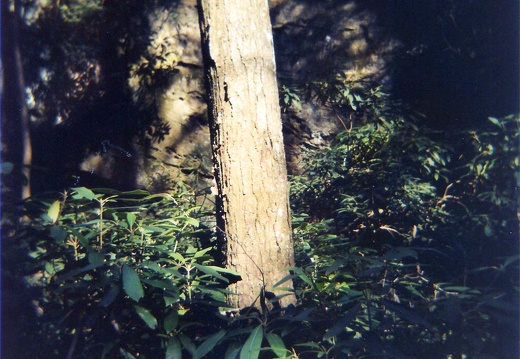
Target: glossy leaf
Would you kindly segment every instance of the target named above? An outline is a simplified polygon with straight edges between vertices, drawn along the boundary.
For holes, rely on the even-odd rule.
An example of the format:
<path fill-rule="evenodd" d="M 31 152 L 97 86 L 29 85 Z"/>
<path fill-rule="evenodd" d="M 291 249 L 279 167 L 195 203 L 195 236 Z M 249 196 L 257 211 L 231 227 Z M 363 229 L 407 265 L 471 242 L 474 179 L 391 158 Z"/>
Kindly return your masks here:
<path fill-rule="evenodd" d="M 178 339 L 176 338 L 169 338 L 166 350 L 165 359 L 182 359 L 182 350 L 181 345 Z"/>
<path fill-rule="evenodd" d="M 202 272 L 203 272 L 221 280 L 227 283 L 228 279 L 224 277 L 220 274 L 219 273 L 220 268 L 215 266 L 209 266 L 201 265 L 193 262 L 193 266 Z"/>
<path fill-rule="evenodd" d="M 52 223 L 56 223 L 58 219 L 60 212 L 61 201 L 57 200 L 52 203 L 47 212 L 47 216 L 48 220 Z"/>
<path fill-rule="evenodd" d="M 203 342 L 196 350 L 194 356 L 194 358 L 202 358 L 212 350 L 220 341 L 225 335 L 226 331 L 222 329 L 218 332 L 212 335 Z"/>
<path fill-rule="evenodd" d="M 307 274 L 305 274 L 303 270 L 301 268 L 295 267 L 290 267 L 289 270 L 293 271 L 297 276 L 299 278 L 305 282 L 307 284 L 312 287 L 314 286 L 313 282 L 312 281 Z"/>
<path fill-rule="evenodd" d="M 184 349 L 186 349 L 194 358 L 196 351 L 196 347 L 189 337 L 185 335 L 181 334 L 178 336 L 181 342 Z"/>
<path fill-rule="evenodd" d="M 71 188 L 76 192 L 73 196 L 74 199 L 87 199 L 91 200 L 95 199 L 100 196 L 93 193 L 95 192 L 87 188 L 83 187 L 77 187 L 75 188 Z"/>
<path fill-rule="evenodd" d="M 263 338 L 263 328 L 261 324 L 253 330 L 244 344 L 240 352 L 240 359 L 254 359 L 258 358 L 260 351 Z"/>
<path fill-rule="evenodd" d="M 240 354 L 242 346 L 239 344 L 241 343 L 233 342 L 228 345 L 226 352 L 224 356 L 225 359 L 240 359 Z"/>
<path fill-rule="evenodd" d="M 281 337 L 276 334 L 272 333 L 265 334 L 270 346 L 270 349 L 279 357 L 284 357 L 290 353 L 290 351 L 286 349 L 285 345 Z"/>
<path fill-rule="evenodd" d="M 156 328 L 158 323 L 156 318 L 153 316 L 149 310 L 140 306 L 134 305 L 133 306 L 134 308 L 139 317 L 143 320 L 150 329 L 154 329 Z"/>
<path fill-rule="evenodd" d="M 136 215 L 134 213 L 130 212 L 128 212 L 126 217 L 128 225 L 131 230 L 136 220 Z"/>
<path fill-rule="evenodd" d="M 137 302 L 144 296 L 144 291 L 140 280 L 138 275 L 133 268 L 123 264 L 122 272 L 123 284 L 123 288 L 127 294 L 130 298 Z"/>
<path fill-rule="evenodd" d="M 177 326 L 178 322 L 178 314 L 176 310 L 173 310 L 169 315 L 164 318 L 164 322 L 163 324 L 164 330 L 168 333 L 172 332 Z"/>

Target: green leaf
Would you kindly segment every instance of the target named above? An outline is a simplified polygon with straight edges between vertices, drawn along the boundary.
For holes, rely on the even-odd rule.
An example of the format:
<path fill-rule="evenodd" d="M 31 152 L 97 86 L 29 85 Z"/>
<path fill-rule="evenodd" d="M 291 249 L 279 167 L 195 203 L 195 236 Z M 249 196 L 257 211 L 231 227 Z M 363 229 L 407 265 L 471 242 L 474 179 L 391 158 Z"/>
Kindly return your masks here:
<path fill-rule="evenodd" d="M 263 328 L 261 324 L 252 331 L 242 348 L 240 352 L 240 359 L 254 359 L 258 358 L 260 351 L 263 338 Z"/>
<path fill-rule="evenodd" d="M 270 349 L 279 357 L 283 357 L 287 356 L 290 352 L 290 351 L 286 349 L 285 345 L 281 337 L 276 334 L 272 333 L 269 333 L 265 335 L 270 345 Z"/>
<path fill-rule="evenodd" d="M 96 199 L 96 195 L 90 189 L 83 187 L 78 187 L 74 188 L 71 189 L 76 192 L 72 197 L 75 199 L 83 199 L 85 198 L 91 200 Z"/>
<path fill-rule="evenodd" d="M 156 318 L 153 316 L 149 310 L 140 306 L 134 305 L 133 305 L 138 315 L 146 324 L 150 329 L 154 329 L 156 328 L 158 323 Z"/>
<path fill-rule="evenodd" d="M 158 264 L 155 262 L 148 261 L 143 263 L 144 267 L 154 271 L 162 275 L 172 275 L 178 278 L 184 279 L 184 276 L 177 270 L 173 268 L 163 267 Z"/>
<path fill-rule="evenodd" d="M 212 335 L 207 339 L 196 349 L 195 353 L 194 358 L 202 358 L 212 350 L 225 335 L 226 331 L 222 329 L 218 332 Z"/>
<path fill-rule="evenodd" d="M 58 200 L 57 200 L 52 203 L 47 212 L 47 219 L 52 223 L 56 223 L 58 219 L 60 211 L 61 202 Z"/>
<path fill-rule="evenodd" d="M 202 293 L 209 295 L 212 299 L 217 301 L 220 302 L 225 302 L 226 300 L 226 295 L 220 290 L 213 289 L 207 288 L 203 286 L 201 286 L 197 288 Z"/>
<path fill-rule="evenodd" d="M 160 227 L 154 226 L 142 226 L 142 227 L 145 231 L 146 232 L 157 233 L 161 233 L 165 232 L 165 229 Z"/>
<path fill-rule="evenodd" d="M 290 267 L 289 270 L 293 271 L 297 276 L 307 284 L 312 287 L 314 287 L 314 285 L 310 278 L 305 274 L 301 268 L 295 267 Z"/>
<path fill-rule="evenodd" d="M 295 346 L 310 347 L 308 348 L 318 349 L 320 351 L 324 350 L 323 349 L 319 344 L 312 342 L 308 342 L 304 343 L 300 343 L 295 345 Z"/>
<path fill-rule="evenodd" d="M 51 236 L 59 243 L 62 243 L 67 236 L 68 234 L 67 230 L 61 227 L 57 226 L 53 226 L 52 228 L 51 226 L 50 232 Z"/>
<path fill-rule="evenodd" d="M 176 252 L 172 252 L 171 254 L 170 252 L 170 256 L 175 259 L 183 263 L 185 262 L 185 258 L 180 253 Z"/>
<path fill-rule="evenodd" d="M 501 127 L 502 129 L 502 125 L 500 121 L 496 118 L 492 117 L 488 117 L 488 120 L 495 125 Z"/>
<path fill-rule="evenodd" d="M 322 340 L 326 340 L 343 332 L 348 325 L 355 319 L 361 307 L 359 303 L 352 308 L 335 324 L 327 331 Z"/>
<path fill-rule="evenodd" d="M 491 225 L 490 224 L 486 224 L 484 228 L 484 233 L 486 237 L 492 237 L 494 235 L 494 231 Z"/>
<path fill-rule="evenodd" d="M 52 276 L 56 273 L 56 269 L 55 269 L 54 265 L 49 262 L 45 262 L 44 265 L 45 271 L 51 275 Z"/>
<path fill-rule="evenodd" d="M 441 288 L 445 291 L 454 292 L 463 292 L 470 291 L 471 289 L 471 288 L 464 286 L 446 286 Z"/>
<path fill-rule="evenodd" d="M 325 273 L 325 275 L 328 275 L 334 272 L 342 266 L 345 262 L 345 261 L 341 259 L 342 260 L 335 260 L 333 264 L 328 267 Z"/>
<path fill-rule="evenodd" d="M 148 280 L 150 279 L 141 278 L 141 282 L 151 286 L 165 290 L 177 290 L 177 287 L 175 286 L 171 280 Z"/>
<path fill-rule="evenodd" d="M 225 354 L 224 358 L 227 359 L 239 359 L 239 355 L 240 353 L 241 347 L 240 343 L 236 342 L 232 342 L 228 347 Z"/>
<path fill-rule="evenodd" d="M 186 222 L 194 227 L 198 228 L 200 224 L 198 220 L 190 217 L 185 217 L 183 218 Z"/>
<path fill-rule="evenodd" d="M 178 321 L 178 312 L 175 310 L 165 317 L 164 321 L 163 326 L 167 334 L 171 332 L 177 327 Z"/>
<path fill-rule="evenodd" d="M 60 276 L 56 279 L 56 283 L 60 283 L 70 279 L 79 274 L 85 272 L 89 271 L 98 267 L 104 264 L 104 263 L 97 262 L 97 263 L 92 264 L 92 263 L 86 266 L 80 268 L 76 268 L 66 273 L 62 274 L 60 272 Z"/>
<path fill-rule="evenodd" d="M 199 270 L 203 272 L 221 280 L 227 283 L 228 283 L 228 279 L 227 279 L 218 273 L 219 272 L 221 268 L 214 266 L 206 266 L 195 263 L 193 263 L 193 266 Z"/>
<path fill-rule="evenodd" d="M 148 191 L 139 189 L 135 189 L 137 190 L 126 191 L 122 193 L 122 195 L 127 196 L 149 196 L 150 194 Z"/>
<path fill-rule="evenodd" d="M 193 356 L 195 355 L 196 349 L 196 348 L 192 341 L 185 335 L 181 334 L 178 336 L 181 342 L 183 347 Z"/>
<path fill-rule="evenodd" d="M 107 307 L 114 302 L 118 295 L 120 291 L 118 286 L 115 285 L 110 288 L 105 294 L 99 303 L 99 306 L 101 306 L 106 308 Z"/>
<path fill-rule="evenodd" d="M 179 296 L 177 292 L 174 296 L 164 296 L 163 298 L 166 306 L 170 306 L 178 302 L 179 298 Z"/>
<path fill-rule="evenodd" d="M 314 312 L 315 308 L 309 308 L 292 318 L 288 318 L 289 320 L 297 322 L 301 322 L 306 321 L 310 319 L 310 315 Z"/>
<path fill-rule="evenodd" d="M 104 256 L 102 253 L 96 252 L 90 252 L 88 255 L 88 259 L 90 264 L 96 267 L 98 267 L 104 264 Z"/>
<path fill-rule="evenodd" d="M 273 288 L 277 288 L 280 285 L 296 277 L 294 276 L 296 275 L 290 274 L 288 275 L 287 275 L 273 285 Z M 292 268 L 288 268 L 289 271 Z"/>
<path fill-rule="evenodd" d="M 144 296 L 144 291 L 140 280 L 138 275 L 135 270 L 130 267 L 126 265 L 123 265 L 122 273 L 123 281 L 123 287 L 128 296 L 132 299 L 137 302 Z"/>
<path fill-rule="evenodd" d="M 181 359 L 182 357 L 182 353 L 180 341 L 175 338 L 171 338 L 168 342 L 166 350 L 165 359 Z"/>
<path fill-rule="evenodd" d="M 193 258 L 199 258 L 204 256 L 210 251 L 214 248 L 211 247 L 209 247 L 198 251 L 194 254 Z"/>
<path fill-rule="evenodd" d="M 136 215 L 134 213 L 130 212 L 128 212 L 127 215 L 127 222 L 129 226 L 130 230 L 132 228 L 136 220 Z"/>

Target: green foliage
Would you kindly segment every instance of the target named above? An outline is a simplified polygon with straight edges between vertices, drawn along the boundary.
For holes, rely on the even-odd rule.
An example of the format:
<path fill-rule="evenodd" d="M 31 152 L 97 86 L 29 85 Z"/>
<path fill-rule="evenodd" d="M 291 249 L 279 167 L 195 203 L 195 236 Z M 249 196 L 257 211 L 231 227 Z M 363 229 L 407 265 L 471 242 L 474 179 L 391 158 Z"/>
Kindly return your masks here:
<path fill-rule="evenodd" d="M 33 352 L 27 351 L 21 356 L 40 357 L 58 356 L 65 357 L 67 352 L 72 352 L 76 358 L 111 357 L 119 353 L 124 357 L 155 356 L 147 353 L 174 353 L 191 345 L 187 339 L 180 345 L 173 339 L 205 324 L 188 318 L 194 311 L 193 306 L 225 307 L 225 287 L 231 272 L 214 265 L 211 233 L 201 225 L 205 209 L 195 205 L 189 193 L 175 195 L 165 194 L 151 195 L 144 191 L 119 192 L 105 189 L 93 190 L 81 187 L 63 193 L 60 200 L 33 198 L 27 206 L 36 215 L 26 229 L 19 229 L 12 245 L 26 253 L 28 257 L 16 258 L 18 275 L 23 275 L 27 286 L 31 289 L 31 299 L 38 316 L 38 321 L 44 323 L 37 335 L 48 338 L 47 342 L 38 344 Z M 223 335 L 219 332 L 217 337 L 205 340 L 197 350 L 199 358 L 210 352 Z M 23 327 L 22 336 L 30 335 L 30 331 Z M 201 250 L 201 239 L 206 237 L 205 248 Z M 29 342 L 37 339 L 28 337 Z"/>
<path fill-rule="evenodd" d="M 308 155 L 305 175 L 292 178 L 291 189 L 297 264 L 290 270 L 299 304 L 296 308 L 276 308 L 276 298 L 267 300 L 270 310 L 263 313 L 247 308 L 235 313 L 225 306 L 226 286 L 237 275 L 220 267 L 214 257 L 221 255 L 211 230 L 213 212 L 197 204 L 190 189 L 179 187 L 174 194 L 152 194 L 142 191 L 121 192 L 104 189 L 74 188 L 60 195 L 37 196 L 24 203 L 26 222 L 19 225 L 19 218 L 9 218 L 22 206 L 2 204 L 2 275 L 4 337 L 2 345 L 21 358 L 73 357 L 78 358 L 373 358 L 425 357 L 430 358 L 506 358 L 518 353 L 518 224 L 520 176 L 519 116 L 490 117 L 487 127 L 468 132 L 431 132 L 405 117 L 380 86 L 349 79 L 339 71 L 299 88 L 289 83 L 281 88 L 282 110 L 301 110 L 301 96 L 317 101 L 352 123 L 327 147 Z M 151 35 L 140 26 L 150 21 L 146 9 L 156 2 L 71 0 L 63 2 L 24 1 L 20 35 L 31 123 L 46 130 L 33 130 L 33 145 L 42 163 L 69 163 L 85 156 L 85 150 L 96 151 L 95 145 L 106 136 L 92 130 L 92 118 L 126 135 L 139 128 L 146 142 L 160 141 L 170 129 L 158 123 L 155 102 L 157 89 L 168 85 L 181 55 L 162 43 L 142 58 Z M 401 85 L 402 95 L 427 104 L 426 111 L 474 121 L 471 114 L 502 109 L 510 97 L 495 94 L 509 89 L 514 76 L 490 81 L 494 67 L 482 65 L 507 53 L 481 43 L 496 44 L 496 28 L 504 33 L 509 27 L 493 26 L 488 20 L 504 22 L 504 16 L 480 17 L 490 11 L 472 11 L 478 1 L 422 6 L 420 21 L 402 23 L 424 27 L 410 45 L 417 49 L 415 59 L 426 53 L 433 71 L 404 72 L 408 81 Z M 75 122 L 88 124 L 60 138 L 63 125 L 75 126 Z M 46 151 L 64 138 L 72 138 L 75 145 Z M 155 188 L 173 188 L 172 179 L 165 176 Z M 460 82 L 458 86 L 438 86 L 440 77 Z M 58 161 L 44 157 L 53 150 L 65 156 Z M 450 76 L 479 68 L 478 76 Z M 431 85 L 423 96 L 413 93 L 426 83 Z M 10 174 L 13 164 L 2 163 L 2 175 Z M 445 124 L 444 118 L 434 118 L 439 128 Z M 60 171 L 50 166 L 49 173 L 56 177 Z M 416 42 L 428 37 L 429 47 Z M 474 100 L 461 103 L 460 97 Z M 495 7 L 492 1 L 482 6 Z"/>
<path fill-rule="evenodd" d="M 339 135 L 334 143 L 309 157 L 306 175 L 293 178 L 291 185 L 292 203 L 299 267 L 293 270 L 299 298 L 316 312 L 309 318 L 315 330 L 321 321 L 328 323 L 321 331 L 321 340 L 314 339 L 303 346 L 305 352 L 331 357 L 483 357 L 500 357 L 518 349 L 514 343 L 504 348 L 496 334 L 506 327 L 515 330 L 518 316 L 518 256 L 510 254 L 518 252 L 517 184 L 518 168 L 518 117 L 510 116 L 504 119 L 489 119 L 494 127 L 489 131 L 453 134 L 459 141 L 450 141 L 451 147 L 442 143 L 443 133 L 426 132 L 409 121 L 385 118 L 354 128 Z"/>
<path fill-rule="evenodd" d="M 283 85 L 280 90 L 281 103 L 281 107 L 283 112 L 287 112 L 291 108 L 295 110 L 302 110 L 301 100 L 299 95 L 297 91 L 287 86 Z"/>
<path fill-rule="evenodd" d="M 493 237 L 497 234 L 517 230 L 516 218 L 512 217 L 501 218 L 504 211 L 513 212 L 518 208 L 520 177 L 519 167 L 520 159 L 520 117 L 511 115 L 501 119 L 489 118 L 491 126 L 490 130 L 480 132 L 472 131 L 468 133 L 470 140 L 470 148 L 465 152 L 468 159 L 466 163 L 462 163 L 460 168 L 461 178 L 464 182 L 461 186 L 464 192 L 459 194 L 469 203 L 466 214 L 468 218 L 471 218 L 479 230 L 483 229 L 487 237 Z"/>
<path fill-rule="evenodd" d="M 382 118 L 378 123 L 362 125 L 339 135 L 336 142 L 310 158 L 305 176 L 295 178 L 292 184 L 293 208 L 296 213 L 307 213 L 312 219 L 323 218 L 324 213 L 334 213 L 334 221 L 337 231 L 355 231 L 357 240 L 368 240 L 372 233 L 386 238 L 391 242 L 408 242 L 417 235 L 417 231 L 426 229 L 428 216 L 435 215 L 442 216 L 442 211 L 435 199 L 437 189 L 446 179 L 447 170 L 446 165 L 450 158 L 447 146 L 440 145 L 420 133 L 417 127 L 400 119 L 388 121 Z"/>
<path fill-rule="evenodd" d="M 294 279 L 298 307 L 277 308 L 276 297 L 267 299 L 265 313 L 248 307 L 237 312 L 226 307 L 227 284 L 238 275 L 218 266 L 214 258 L 219 252 L 211 230 L 213 209 L 197 205 L 192 191 L 180 186 L 175 194 L 151 194 L 140 190 L 125 192 L 103 189 L 74 188 L 60 195 L 33 198 L 24 205 L 31 220 L 20 227 L 10 227 L 4 218 L 3 231 L 9 234 L 4 255 L 4 283 L 23 278 L 23 287 L 16 293 L 7 290 L 6 298 L 21 314 L 15 340 L 29 343 L 22 354 L 33 357 L 64 356 L 71 351 L 75 357 L 257 358 L 474 357 L 500 358 L 519 349 L 515 344 L 501 337 L 504 330 L 515 332 L 518 315 L 518 254 L 518 195 L 518 115 L 500 119 L 490 118 L 489 129 L 451 135 L 463 140 L 443 144 L 443 133 L 427 131 L 400 117 L 382 117 L 339 134 L 333 144 L 309 155 L 305 174 L 291 179 L 291 189 L 296 256 L 296 265 L 287 279 Z"/>
<path fill-rule="evenodd" d="M 63 19 L 68 22 L 76 23 L 82 21 L 90 16 L 94 15 L 102 10 L 101 1 L 97 0 L 83 0 L 79 1 L 71 1 L 67 4 L 60 5 L 60 12 Z"/>
<path fill-rule="evenodd" d="M 16 294 L 8 290 L 5 298 L 22 313 L 15 331 L 17 342 L 27 342 L 23 354 L 36 358 L 72 354 L 76 357 L 169 358 L 309 358 L 422 357 L 433 358 L 468 357 L 502 358 L 519 349 L 502 335 L 504 329 L 514 333 L 518 316 L 518 271 L 517 212 L 517 197 L 511 195 L 518 184 L 518 117 L 513 116 L 490 120 L 489 130 L 455 134 L 464 140 L 447 147 L 440 139 L 442 134 L 429 132 L 401 118 L 383 119 L 356 127 L 338 135 L 333 143 L 307 158 L 307 173 L 291 180 L 296 263 L 289 276 L 278 283 L 293 279 L 299 306 L 279 309 L 276 298 L 267 297 L 265 313 L 248 307 L 237 312 L 226 307 L 227 284 L 238 275 L 218 266 L 214 258 L 218 247 L 211 230 L 213 209 L 197 205 L 192 191 L 180 186 L 175 194 L 152 194 L 139 190 L 127 192 L 79 187 L 57 196 L 43 196 L 29 200 L 24 206 L 31 221 L 20 227 L 3 226 L 9 236 L 3 260 L 8 281 L 23 279 L 23 288 Z"/>
<path fill-rule="evenodd" d="M 354 111 L 357 117 L 362 117 L 366 119 L 383 119 L 390 115 L 394 115 L 396 110 L 395 102 L 390 101 L 390 97 L 387 93 L 383 91 L 383 86 L 379 86 L 373 87 L 370 82 L 352 81 L 346 74 L 339 72 L 323 81 L 315 82 L 308 86 L 307 92 L 311 97 L 316 99 L 323 104 L 331 106 L 337 109 L 340 113 L 344 112 L 348 113 Z"/>

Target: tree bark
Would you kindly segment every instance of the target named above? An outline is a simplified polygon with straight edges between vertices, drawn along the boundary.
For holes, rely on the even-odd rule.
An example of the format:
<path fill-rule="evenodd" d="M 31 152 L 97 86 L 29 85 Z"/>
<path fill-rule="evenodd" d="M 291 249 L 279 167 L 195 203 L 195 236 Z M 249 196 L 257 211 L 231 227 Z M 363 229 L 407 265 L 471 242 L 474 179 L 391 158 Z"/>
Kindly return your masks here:
<path fill-rule="evenodd" d="M 29 115 L 25 99 L 25 85 L 22 58 L 19 40 L 19 24 L 21 17 L 21 4 L 19 0 L 15 1 L 14 11 L 9 10 L 9 1 L 2 1 L 2 23 L 4 24 L 2 34 L 2 129 L 2 162 L 11 162 L 14 166 L 13 172 L 2 177 L 5 187 L 9 189 L 13 200 L 21 200 L 30 196 L 30 167 L 32 159 L 32 150 L 30 138 L 30 126 Z"/>
<path fill-rule="evenodd" d="M 218 189 L 217 208 L 217 226 L 225 238 L 227 268 L 235 270 L 243 279 L 229 287 L 237 295 L 230 295 L 227 302 L 236 308 L 253 306 L 264 310 L 264 298 L 273 292 L 277 295 L 287 294 L 278 301 L 284 307 L 296 301 L 292 293 L 274 291 L 272 285 L 290 273 L 286 268 L 293 265 L 294 260 L 289 207 L 286 163 L 283 142 L 272 33 L 267 0 L 199 0 L 200 24 L 205 69 L 215 174 Z M 292 288 L 292 282 L 288 281 L 283 286 Z"/>

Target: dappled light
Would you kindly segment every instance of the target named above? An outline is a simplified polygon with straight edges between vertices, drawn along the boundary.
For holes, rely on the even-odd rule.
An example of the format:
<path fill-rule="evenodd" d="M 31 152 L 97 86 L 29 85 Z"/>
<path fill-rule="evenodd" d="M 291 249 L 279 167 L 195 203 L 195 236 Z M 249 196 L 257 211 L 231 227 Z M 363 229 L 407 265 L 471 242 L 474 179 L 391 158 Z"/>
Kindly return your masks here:
<path fill-rule="evenodd" d="M 516 0 L 451 1 L 293 0 L 250 1 L 251 8 L 263 9 L 254 20 L 265 19 L 263 30 L 224 18 L 220 34 L 199 0 L 65 0 L 5 0 L 2 7 L 2 49 L 2 249 L 2 358 L 223 358 L 346 359 L 377 358 L 514 358 L 519 356 L 520 204 L 520 126 L 518 48 L 519 10 Z M 250 54 L 260 38 L 268 44 Z M 234 224 L 242 233 L 234 237 L 229 230 Z M 226 32 L 230 44 L 221 43 Z M 231 215 L 229 204 L 239 209 Z"/>

